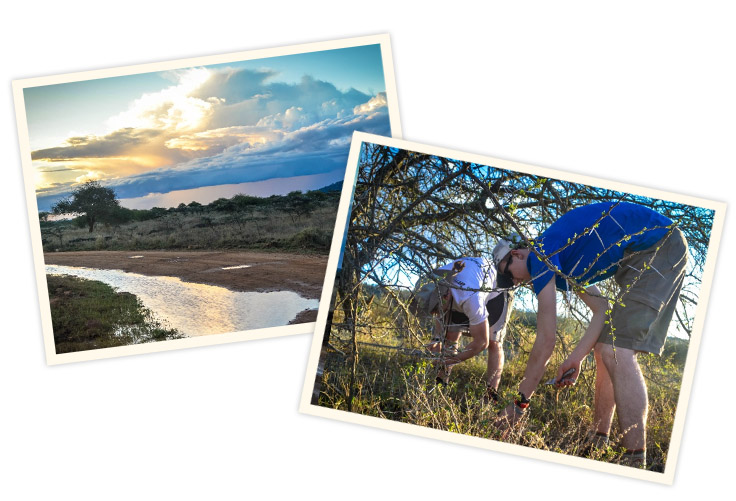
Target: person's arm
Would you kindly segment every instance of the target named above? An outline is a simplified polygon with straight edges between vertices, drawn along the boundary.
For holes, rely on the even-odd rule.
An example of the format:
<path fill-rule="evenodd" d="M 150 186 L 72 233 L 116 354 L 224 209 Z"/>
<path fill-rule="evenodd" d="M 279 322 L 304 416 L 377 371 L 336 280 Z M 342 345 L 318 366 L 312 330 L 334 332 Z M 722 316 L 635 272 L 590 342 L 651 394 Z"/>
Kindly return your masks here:
<path fill-rule="evenodd" d="M 538 303 L 537 322 L 537 334 L 528 360 L 524 378 L 519 386 L 519 391 L 529 398 L 533 394 L 544 374 L 545 368 L 552 354 L 555 343 L 557 313 L 555 281 L 553 277 L 537 296 Z"/>
<path fill-rule="evenodd" d="M 574 384 L 580 373 L 580 368 L 583 358 L 588 355 L 595 345 L 602 331 L 606 317 L 606 312 L 609 308 L 609 304 L 606 298 L 602 297 L 599 289 L 595 286 L 589 286 L 585 292 L 579 292 L 578 295 L 593 313 L 591 320 L 584 334 L 573 351 L 561 365 L 558 369 L 556 378 L 557 382 L 557 386 L 570 386 Z M 575 372 L 561 381 L 562 375 L 570 369 L 575 369 Z"/>
<path fill-rule="evenodd" d="M 538 303 L 537 320 L 537 334 L 527 364 L 524 377 L 519 386 L 519 392 L 529 399 L 536 389 L 544 373 L 545 368 L 554 350 L 556 330 L 556 295 L 555 280 L 551 279 L 549 283 L 543 288 L 537 296 Z M 517 421 L 524 409 L 517 409 L 516 403 L 511 403 L 499 414 L 500 418 L 498 425 L 503 426 Z"/>
<path fill-rule="evenodd" d="M 469 330 L 472 340 L 465 348 L 465 350 L 446 360 L 446 365 L 453 365 L 471 358 L 487 348 L 489 337 L 489 331 L 488 322 L 486 321 L 476 325 L 470 325 Z"/>

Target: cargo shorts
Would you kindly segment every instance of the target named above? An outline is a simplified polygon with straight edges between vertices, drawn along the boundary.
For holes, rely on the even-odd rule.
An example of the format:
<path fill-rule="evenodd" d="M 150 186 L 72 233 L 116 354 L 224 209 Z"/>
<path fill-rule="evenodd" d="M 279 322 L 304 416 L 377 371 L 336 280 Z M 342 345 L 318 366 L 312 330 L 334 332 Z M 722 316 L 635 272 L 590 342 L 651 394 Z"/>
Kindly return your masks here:
<path fill-rule="evenodd" d="M 614 278 L 620 288 L 618 299 L 611 310 L 598 341 L 619 348 L 625 348 L 640 352 L 647 352 L 661 355 L 667 335 L 668 328 L 675 310 L 684 278 L 687 261 L 687 242 L 680 228 L 675 228 L 650 248 L 643 251 L 625 253 Z"/>

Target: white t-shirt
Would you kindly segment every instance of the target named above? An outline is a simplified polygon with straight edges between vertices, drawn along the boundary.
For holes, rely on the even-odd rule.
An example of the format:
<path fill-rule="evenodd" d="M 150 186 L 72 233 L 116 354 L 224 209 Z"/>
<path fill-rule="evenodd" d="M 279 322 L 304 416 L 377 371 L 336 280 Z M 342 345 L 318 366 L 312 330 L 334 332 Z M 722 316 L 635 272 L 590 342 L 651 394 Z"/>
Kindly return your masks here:
<path fill-rule="evenodd" d="M 459 288 L 451 287 L 452 301 L 452 309 L 464 313 L 469 319 L 469 325 L 477 325 L 486 321 L 488 317 L 486 306 L 487 302 L 501 293 L 497 291 L 489 291 L 494 287 L 496 276 L 496 269 L 491 260 L 477 257 L 468 257 L 455 260 L 439 268 L 443 270 L 452 270 L 454 263 L 460 260 L 465 264 L 465 268 L 453 278 L 452 284 Z M 478 289 L 487 289 L 482 292 Z"/>

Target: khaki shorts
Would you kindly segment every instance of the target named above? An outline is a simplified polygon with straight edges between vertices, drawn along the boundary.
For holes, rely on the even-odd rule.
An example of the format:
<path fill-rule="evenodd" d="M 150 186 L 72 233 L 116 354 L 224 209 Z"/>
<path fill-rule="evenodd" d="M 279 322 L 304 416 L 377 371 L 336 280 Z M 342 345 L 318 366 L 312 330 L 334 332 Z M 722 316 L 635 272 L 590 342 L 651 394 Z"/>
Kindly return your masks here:
<path fill-rule="evenodd" d="M 642 352 L 647 352 L 660 355 L 664 346 L 669 325 L 675 310 L 685 274 L 687 259 L 687 242 L 680 228 L 675 228 L 658 242 L 647 250 L 625 254 L 614 277 L 621 290 L 619 301 L 615 304 L 599 338 L 598 342 Z"/>

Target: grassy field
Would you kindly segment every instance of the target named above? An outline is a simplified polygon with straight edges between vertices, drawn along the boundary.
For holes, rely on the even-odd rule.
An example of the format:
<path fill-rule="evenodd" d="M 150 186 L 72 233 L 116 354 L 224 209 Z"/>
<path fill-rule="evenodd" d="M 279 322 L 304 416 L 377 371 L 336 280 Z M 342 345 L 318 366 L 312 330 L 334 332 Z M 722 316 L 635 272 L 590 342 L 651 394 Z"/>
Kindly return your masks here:
<path fill-rule="evenodd" d="M 100 282 L 65 276 L 47 275 L 56 354 L 183 338 L 176 330 L 168 328 L 153 317 L 133 294 L 117 292 L 107 285 Z"/>
<path fill-rule="evenodd" d="M 238 197 L 208 206 L 155 209 L 148 211 L 129 211 L 129 221 L 96 225 L 93 233 L 77 221 L 41 221 L 41 227 L 44 252 L 96 250 L 210 250 L 245 249 L 328 254 L 336 216 L 339 191 L 315 195 L 300 195 L 309 205 L 303 210 L 289 202 L 297 196 L 274 197 L 276 201 L 261 199 L 249 205 L 237 205 Z M 248 202 L 254 198 L 240 196 Z"/>
<path fill-rule="evenodd" d="M 378 299 L 360 310 L 357 365 L 353 376 L 350 332 L 340 328 L 342 313 L 336 310 L 328 348 L 323 350 L 324 372 L 318 405 L 387 419 L 545 450 L 615 463 L 623 453 L 616 445 L 621 433 L 615 422 L 608 449 L 589 450 L 586 434 L 592 428 L 595 363 L 592 355 L 585 361 L 577 385 L 570 389 L 557 390 L 550 386 L 538 388 L 522 426 L 514 428 L 510 433 L 504 433 L 494 426 L 495 415 L 515 398 L 535 336 L 535 318 L 533 313 L 514 311 L 505 342 L 506 362 L 500 387 L 502 401 L 497 407 L 484 402 L 485 353 L 455 367 L 448 385 L 435 385 L 437 370 L 432 360 L 412 352 L 411 347 L 419 347 L 417 340 L 403 334 L 401 322 L 390 321 L 385 314 L 389 309 Z M 687 348 L 686 340 L 669 339 L 663 357 L 641 355 L 640 362 L 648 384 L 650 404 L 647 433 L 648 470 L 663 471 L 667 456 Z M 558 341 L 544 380 L 554 377 L 554 372 L 582 332 L 582 326 L 566 318 L 558 325 Z"/>

